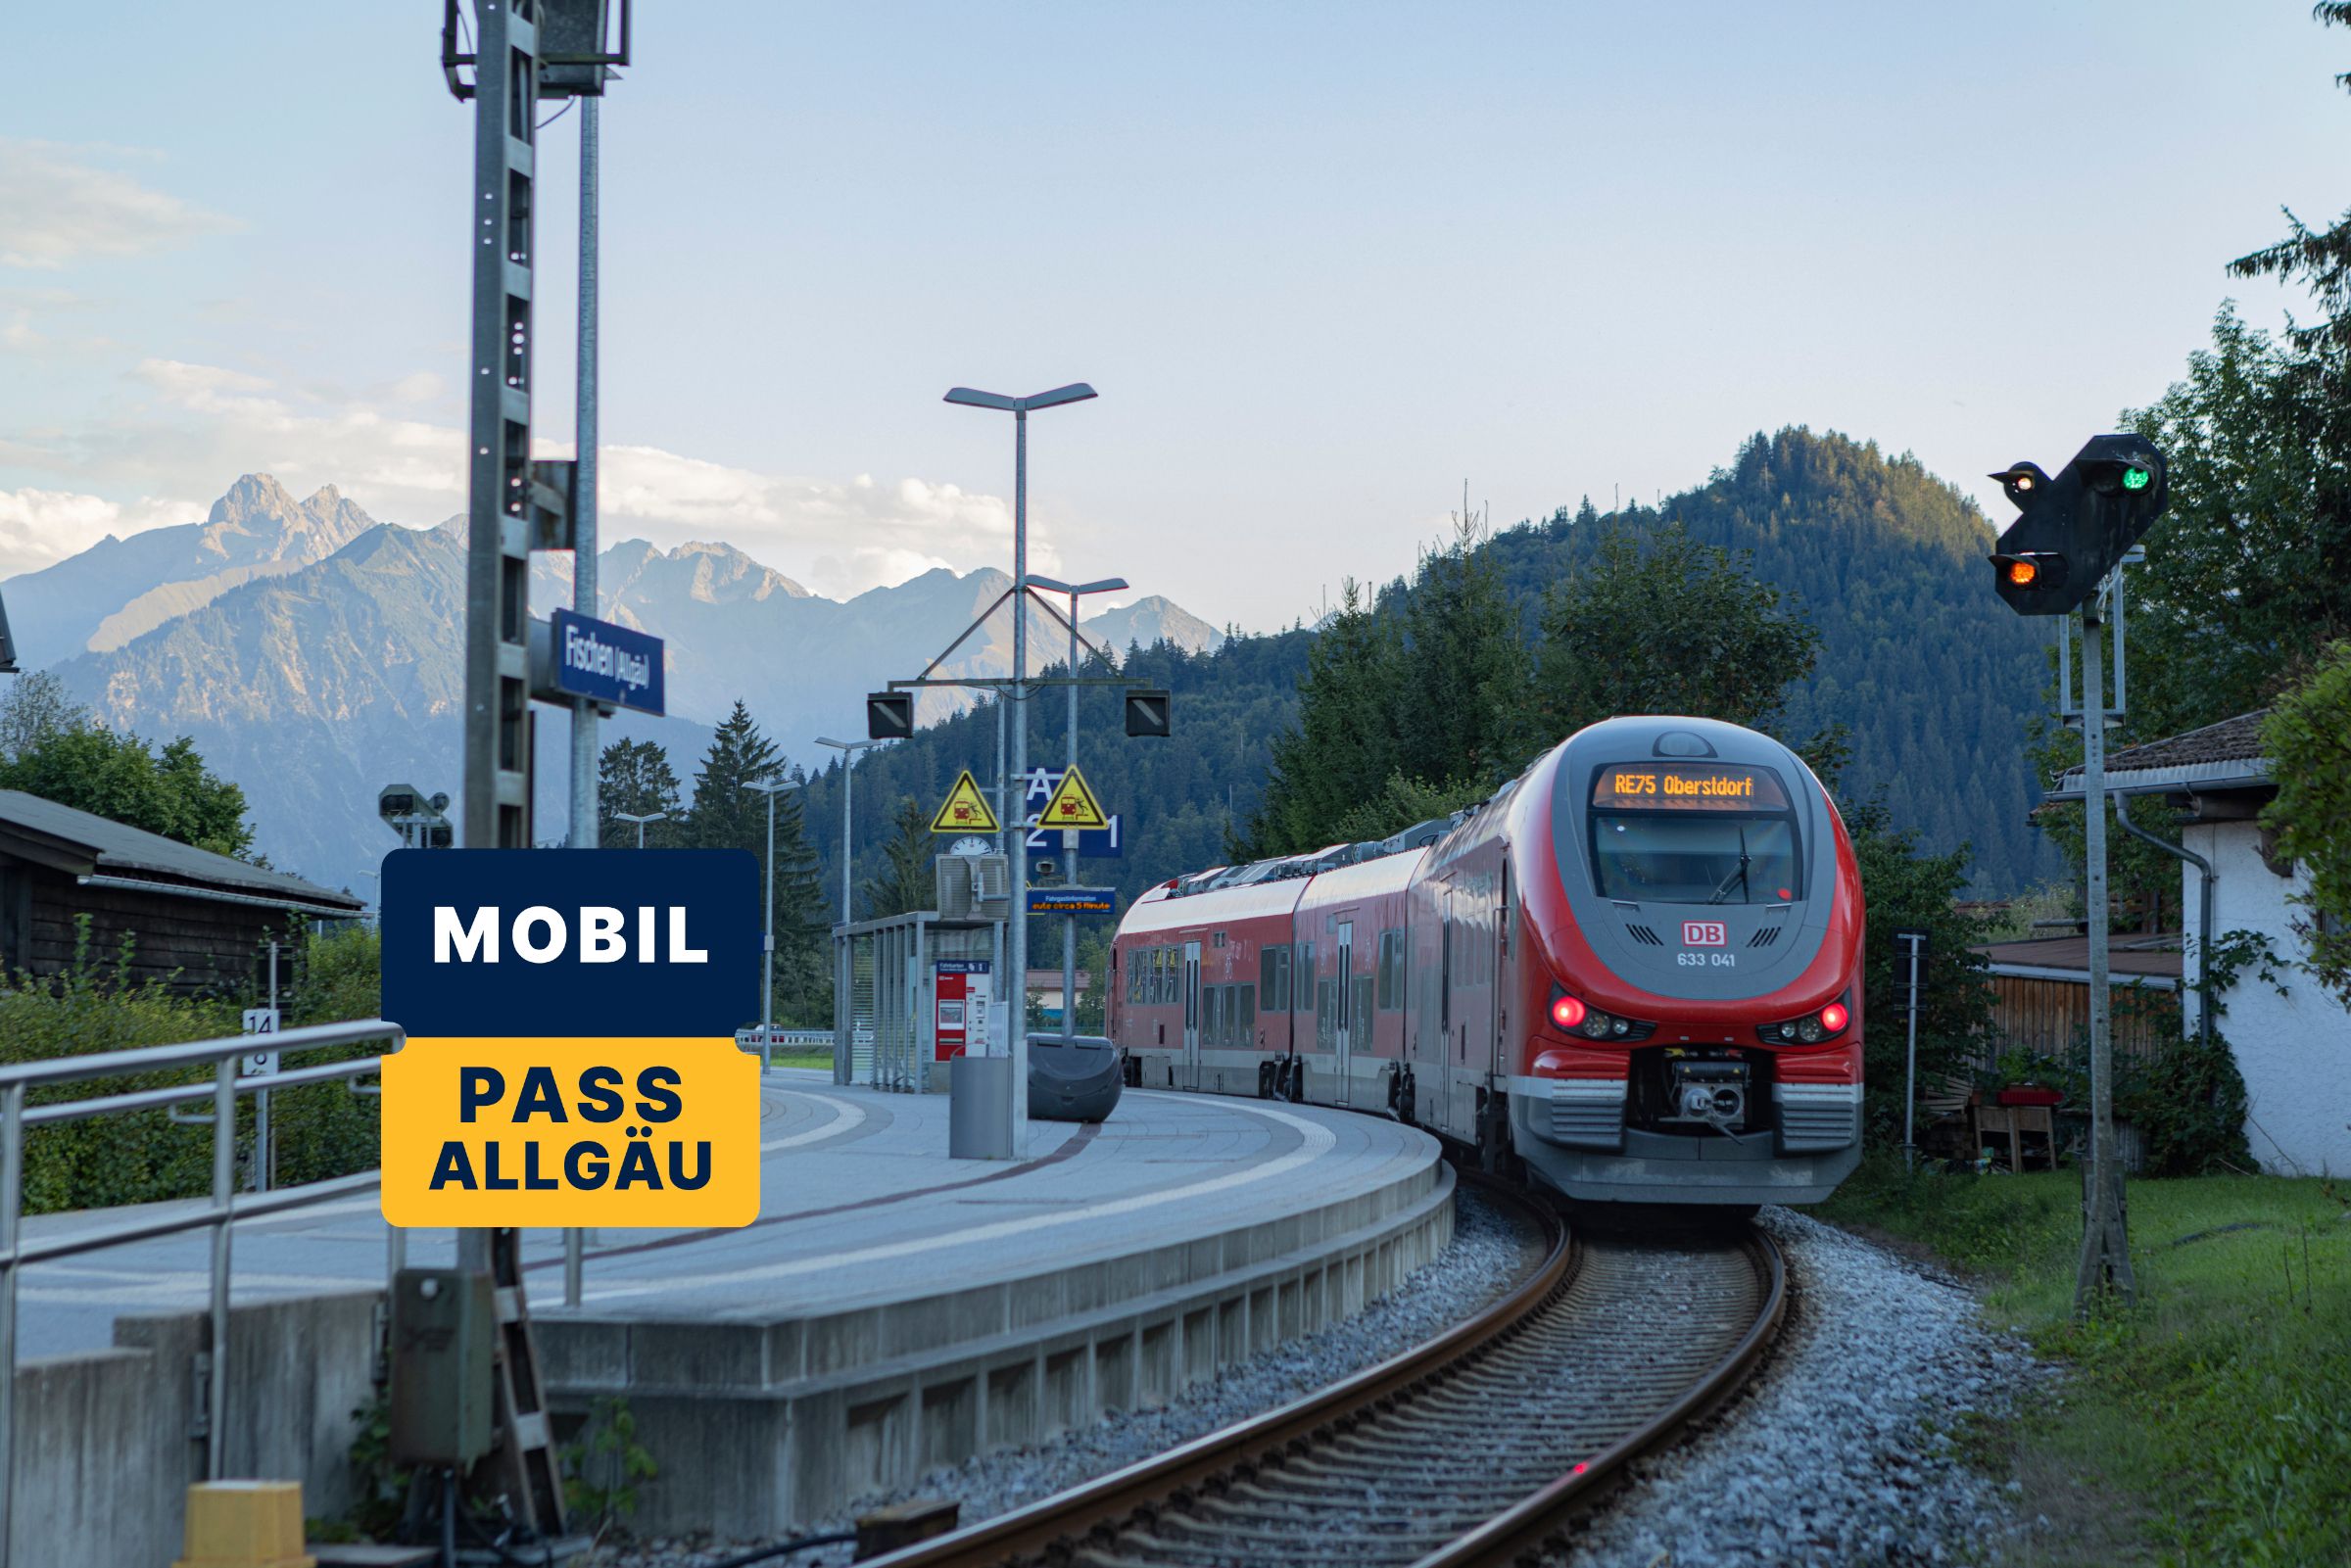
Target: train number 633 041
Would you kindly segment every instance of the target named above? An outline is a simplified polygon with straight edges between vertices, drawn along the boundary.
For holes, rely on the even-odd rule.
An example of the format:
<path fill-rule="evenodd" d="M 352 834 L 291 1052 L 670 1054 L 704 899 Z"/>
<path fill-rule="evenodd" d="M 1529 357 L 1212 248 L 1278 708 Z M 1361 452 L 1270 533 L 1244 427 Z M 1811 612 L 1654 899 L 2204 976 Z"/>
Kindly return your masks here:
<path fill-rule="evenodd" d="M 1728 952 L 1684 952 L 1677 955 L 1679 967 L 1736 967 L 1737 954 Z"/>

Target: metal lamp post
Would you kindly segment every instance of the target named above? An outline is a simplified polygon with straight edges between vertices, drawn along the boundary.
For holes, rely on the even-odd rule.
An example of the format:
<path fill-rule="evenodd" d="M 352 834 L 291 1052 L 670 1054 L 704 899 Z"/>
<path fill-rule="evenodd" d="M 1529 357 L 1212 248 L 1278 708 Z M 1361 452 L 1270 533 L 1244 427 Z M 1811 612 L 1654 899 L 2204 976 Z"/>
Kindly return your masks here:
<path fill-rule="evenodd" d="M 1068 594 L 1069 675 L 1073 680 L 1068 689 L 1067 766 L 1075 770 L 1078 764 L 1080 689 L 1076 683 L 1080 645 L 1079 600 L 1084 594 L 1127 591 L 1130 585 L 1123 578 L 1102 579 L 1078 586 L 1039 576 L 1031 576 L 1030 583 L 1038 590 Z M 1076 958 L 1075 934 L 1078 916 L 1070 914 L 1064 920 L 1062 1037 L 1066 1041 L 1075 1038 Z M 1066 881 L 1075 886 L 1077 854 L 1073 847 L 1065 853 Z"/>
<path fill-rule="evenodd" d="M 637 847 L 641 849 L 646 848 L 645 832 L 647 824 L 667 820 L 668 816 L 667 812 L 656 812 L 648 814 L 636 814 L 616 811 L 613 815 L 616 820 L 635 824 L 637 828 Z"/>
<path fill-rule="evenodd" d="M 763 945 L 763 985 L 761 1026 L 761 1051 L 763 1070 L 772 1067 L 772 1027 L 775 871 L 775 807 L 777 795 L 786 789 L 799 787 L 804 781 L 786 780 L 767 783 L 750 782 L 747 786 L 767 796 L 766 870 L 766 905 Z"/>
<path fill-rule="evenodd" d="M 1009 712 L 1012 756 L 1008 777 L 1020 780 L 1026 773 L 1027 744 L 1025 700 L 1028 570 L 1026 511 L 1027 421 L 1030 411 L 1092 399 L 1098 395 L 1088 384 L 1075 383 L 1026 398 L 1016 398 L 960 387 L 947 391 L 946 403 L 1011 412 L 1016 419 L 1016 488 L 1013 600 L 1015 608 L 1012 685 L 1007 693 L 1013 705 Z M 1007 956 L 1008 1044 L 1012 1071 L 1010 1148 L 1015 1159 L 1026 1157 L 1028 1115 L 1028 1056 L 1026 1021 L 1028 941 L 1026 845 L 1018 845 L 1009 857 L 1009 952 Z"/>
<path fill-rule="evenodd" d="M 856 753 L 885 742 L 876 740 L 846 741 L 819 736 L 816 743 L 843 752 L 843 784 L 841 884 L 842 889 L 841 924 L 846 925 L 854 919 L 851 904 L 851 804 L 853 800 L 853 770 Z"/>

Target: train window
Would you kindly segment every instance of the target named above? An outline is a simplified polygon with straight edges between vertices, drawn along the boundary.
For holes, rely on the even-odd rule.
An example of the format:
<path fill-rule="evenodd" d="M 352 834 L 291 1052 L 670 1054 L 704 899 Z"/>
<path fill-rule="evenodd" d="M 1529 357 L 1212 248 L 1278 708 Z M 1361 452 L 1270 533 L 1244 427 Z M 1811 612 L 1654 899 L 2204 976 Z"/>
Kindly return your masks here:
<path fill-rule="evenodd" d="M 1786 902 L 1801 894 L 1795 824 L 1787 816 L 1701 814 L 1594 813 L 1594 860 L 1602 896 L 1614 899 L 1685 904 L 1765 904 Z"/>
<path fill-rule="evenodd" d="M 1204 1043 L 1213 1046 L 1223 1044 L 1219 1033 L 1221 1022 L 1220 987 L 1206 987 L 1202 996 L 1202 1016 L 1200 1023 L 1200 1035 Z"/>
<path fill-rule="evenodd" d="M 1290 951 L 1287 946 L 1269 944 L 1261 949 L 1258 995 L 1269 1013 L 1287 1011 Z"/>
<path fill-rule="evenodd" d="M 1379 932 L 1376 1002 L 1378 1011 L 1396 1011 L 1402 1007 L 1404 961 L 1404 932 L 1398 927 Z"/>
<path fill-rule="evenodd" d="M 1291 994 L 1295 1004 L 1295 1010 L 1304 1011 L 1314 1005 L 1315 989 L 1315 944 L 1309 940 L 1298 942 L 1291 979 Z"/>
<path fill-rule="evenodd" d="M 1149 1002 L 1153 1005 L 1164 1005 L 1172 998 L 1169 983 L 1169 949 L 1161 947 L 1153 950 Z"/>
<path fill-rule="evenodd" d="M 1244 1048 L 1253 1047 L 1257 1044 L 1256 1035 L 1257 990 L 1255 986 L 1243 984 L 1236 988 L 1235 994 L 1237 999 L 1236 1043 Z"/>

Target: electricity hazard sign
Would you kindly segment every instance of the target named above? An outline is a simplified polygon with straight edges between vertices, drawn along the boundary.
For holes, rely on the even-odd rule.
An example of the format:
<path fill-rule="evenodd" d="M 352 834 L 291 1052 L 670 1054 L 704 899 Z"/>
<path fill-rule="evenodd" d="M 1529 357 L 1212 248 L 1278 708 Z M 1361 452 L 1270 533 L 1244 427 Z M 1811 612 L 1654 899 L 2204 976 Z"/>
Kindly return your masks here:
<path fill-rule="evenodd" d="M 383 1063 L 381 1207 L 395 1226 L 735 1226 L 755 1219 L 760 1204 L 758 1058 L 738 1048 L 735 1030 L 758 1012 L 761 937 L 757 863 L 737 850 L 400 851 L 387 857 L 382 872 L 382 990 L 384 1015 L 406 1030 L 406 1043 Z"/>
<path fill-rule="evenodd" d="M 1079 769 L 1073 765 L 1066 771 L 1038 818 L 1038 827 L 1048 830 L 1101 830 L 1109 827 L 1109 819 Z"/>
<path fill-rule="evenodd" d="M 970 770 L 962 771 L 931 823 L 930 831 L 935 833 L 991 833 L 998 831 L 998 823 L 978 786 Z"/>

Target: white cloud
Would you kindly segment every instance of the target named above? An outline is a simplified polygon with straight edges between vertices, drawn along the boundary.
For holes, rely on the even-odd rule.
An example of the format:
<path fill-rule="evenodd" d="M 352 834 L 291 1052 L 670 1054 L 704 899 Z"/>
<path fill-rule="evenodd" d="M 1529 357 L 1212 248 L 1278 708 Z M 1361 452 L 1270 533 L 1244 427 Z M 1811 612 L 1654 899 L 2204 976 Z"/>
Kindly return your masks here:
<path fill-rule="evenodd" d="M 235 227 L 232 221 L 88 160 L 99 149 L 75 149 L 40 141 L 0 139 L 0 265 L 53 270 L 91 257 L 131 257 Z"/>
<path fill-rule="evenodd" d="M 9 576 L 42 567 L 92 546 L 108 535 L 123 536 L 159 526 L 202 520 L 208 509 L 204 503 L 148 497 L 126 505 L 89 495 L 32 489 L 0 491 L 0 576 Z"/>
<path fill-rule="evenodd" d="M 158 495 L 216 494 L 239 473 L 269 471 L 298 495 L 330 483 L 384 520 L 430 526 L 464 508 L 462 432 L 378 405 L 410 406 L 435 395 L 434 379 L 422 373 L 391 382 L 370 398 L 295 390 L 244 370 L 150 356 L 137 364 L 128 379 L 142 395 L 99 421 L 53 435 L 16 460 L 68 475 L 76 487 L 136 486 Z M 940 567 L 1009 566 L 1013 523 L 1008 499 L 918 478 L 827 480 L 767 474 L 641 445 L 603 447 L 600 472 L 601 530 L 607 541 L 638 534 L 666 548 L 695 540 L 725 540 L 819 593 L 844 597 Z M 1058 553 L 1032 517 L 1031 561 L 1040 571 L 1057 571 Z M 135 506 L 100 528 L 120 532 L 144 525 Z M 566 443 L 535 443 L 541 456 L 569 455 Z"/>

